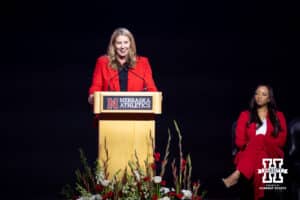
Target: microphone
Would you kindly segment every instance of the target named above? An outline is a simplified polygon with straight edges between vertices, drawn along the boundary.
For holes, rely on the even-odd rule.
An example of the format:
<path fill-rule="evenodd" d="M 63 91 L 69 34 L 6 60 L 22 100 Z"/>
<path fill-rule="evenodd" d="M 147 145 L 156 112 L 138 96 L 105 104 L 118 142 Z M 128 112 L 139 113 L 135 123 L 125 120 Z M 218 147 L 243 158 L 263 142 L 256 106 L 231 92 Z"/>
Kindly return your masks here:
<path fill-rule="evenodd" d="M 131 70 L 133 68 L 130 68 L 127 64 L 125 67 L 125 70 L 133 74 L 139 78 L 143 80 L 143 91 L 147 91 L 148 90 L 146 82 L 146 80 L 140 75 Z"/>

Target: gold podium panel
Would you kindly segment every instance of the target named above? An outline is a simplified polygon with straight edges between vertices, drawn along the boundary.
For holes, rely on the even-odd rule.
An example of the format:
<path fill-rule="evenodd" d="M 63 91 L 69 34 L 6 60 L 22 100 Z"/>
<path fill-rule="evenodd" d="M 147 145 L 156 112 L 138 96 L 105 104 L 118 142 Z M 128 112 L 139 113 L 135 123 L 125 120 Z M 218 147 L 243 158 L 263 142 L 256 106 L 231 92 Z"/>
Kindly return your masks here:
<path fill-rule="evenodd" d="M 136 151 L 140 166 L 144 166 L 144 161 L 148 158 L 149 162 L 153 162 L 153 153 L 152 142 L 150 136 L 150 132 L 154 141 L 155 139 L 153 134 L 154 132 L 155 124 L 154 120 L 145 121 L 123 120 L 100 120 L 99 123 L 99 150 L 98 154 L 102 165 L 103 165 L 103 161 L 107 159 L 105 151 L 105 146 L 104 142 L 106 142 L 106 147 L 108 151 L 108 170 L 110 177 L 114 175 L 118 170 L 124 170 L 128 165 L 128 161 L 136 161 L 135 153 Z M 128 168 L 129 172 L 131 170 Z"/>
<path fill-rule="evenodd" d="M 144 161 L 148 159 L 149 163 L 153 162 L 153 144 L 155 140 L 155 114 L 160 114 L 162 98 L 161 92 L 96 92 L 94 95 L 94 113 L 99 115 L 99 125 L 98 158 L 102 166 L 105 160 L 108 160 L 108 167 L 109 179 L 119 170 L 122 172 L 116 177 L 121 177 L 125 168 L 130 172 L 130 169 L 127 162 L 131 161 L 136 162 L 136 154 L 138 158 L 140 166 L 144 168 Z"/>

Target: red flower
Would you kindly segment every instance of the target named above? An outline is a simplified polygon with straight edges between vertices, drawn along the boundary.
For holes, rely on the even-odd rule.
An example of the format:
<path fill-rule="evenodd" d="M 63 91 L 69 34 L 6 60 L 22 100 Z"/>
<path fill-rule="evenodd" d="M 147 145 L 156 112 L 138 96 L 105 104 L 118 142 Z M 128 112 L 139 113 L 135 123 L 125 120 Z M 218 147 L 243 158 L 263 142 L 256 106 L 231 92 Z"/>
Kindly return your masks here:
<path fill-rule="evenodd" d="M 199 182 L 193 182 L 193 187 L 197 187 L 201 184 Z"/>
<path fill-rule="evenodd" d="M 101 192 L 103 190 L 103 186 L 99 184 L 96 184 L 95 189 L 96 192 Z"/>
<path fill-rule="evenodd" d="M 192 200 L 202 200 L 202 198 L 201 197 L 196 195 L 197 196 L 192 196 Z"/>
<path fill-rule="evenodd" d="M 103 200 L 105 200 L 112 197 L 113 196 L 113 192 L 111 191 L 110 191 L 104 195 L 103 196 Z"/>
<path fill-rule="evenodd" d="M 156 168 L 156 167 L 155 163 L 153 163 L 152 162 L 151 167 L 154 171 Z"/>
<path fill-rule="evenodd" d="M 113 192 L 111 191 L 107 193 L 108 198 L 109 197 L 112 197 L 113 196 Z"/>
<path fill-rule="evenodd" d="M 176 193 L 176 197 L 179 199 L 183 199 L 182 198 L 184 195 L 181 193 L 177 194 Z"/>
<path fill-rule="evenodd" d="M 197 190 L 200 186 L 200 182 L 198 181 L 196 182 L 194 182 L 193 185 L 193 190 Z"/>
<path fill-rule="evenodd" d="M 158 162 L 160 159 L 160 154 L 161 153 L 158 152 L 154 153 L 154 157 L 156 162 Z"/>
<path fill-rule="evenodd" d="M 167 194 L 171 197 L 177 196 L 176 195 L 176 193 L 172 191 Z"/>
<path fill-rule="evenodd" d="M 150 180 L 150 178 L 151 177 L 147 176 L 143 178 L 144 183 L 145 182 L 149 182 Z"/>
<path fill-rule="evenodd" d="M 162 180 L 160 184 L 163 186 L 166 186 L 166 181 L 164 180 Z"/>
<path fill-rule="evenodd" d="M 186 166 L 187 161 L 183 159 L 181 161 L 181 170 L 184 171 Z"/>
<path fill-rule="evenodd" d="M 154 200 L 158 200 L 158 198 L 157 194 L 154 194 L 151 199 Z"/>

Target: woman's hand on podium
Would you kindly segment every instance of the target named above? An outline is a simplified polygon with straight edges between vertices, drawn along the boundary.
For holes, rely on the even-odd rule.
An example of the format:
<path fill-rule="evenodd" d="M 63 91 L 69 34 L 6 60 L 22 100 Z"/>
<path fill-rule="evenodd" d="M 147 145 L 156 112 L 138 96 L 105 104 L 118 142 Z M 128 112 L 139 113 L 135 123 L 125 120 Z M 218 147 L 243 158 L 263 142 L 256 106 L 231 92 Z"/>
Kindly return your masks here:
<path fill-rule="evenodd" d="M 92 105 L 93 103 L 94 105 L 94 95 L 92 94 L 90 94 L 88 98 L 88 103 Z"/>

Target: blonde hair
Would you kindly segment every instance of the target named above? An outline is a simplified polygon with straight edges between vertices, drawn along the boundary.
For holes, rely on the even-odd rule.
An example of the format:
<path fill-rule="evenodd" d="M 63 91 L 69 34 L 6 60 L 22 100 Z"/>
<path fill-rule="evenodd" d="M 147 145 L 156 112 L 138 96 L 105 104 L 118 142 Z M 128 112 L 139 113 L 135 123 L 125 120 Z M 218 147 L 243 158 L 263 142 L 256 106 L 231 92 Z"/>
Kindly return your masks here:
<path fill-rule="evenodd" d="M 121 35 L 126 36 L 129 38 L 130 44 L 129 52 L 128 54 L 127 61 L 129 65 L 129 67 L 133 67 L 136 63 L 136 45 L 135 40 L 132 34 L 128 29 L 124 28 L 119 28 L 115 29 L 111 36 L 107 51 L 107 54 L 109 58 L 109 64 L 112 68 L 117 69 L 119 64 L 116 57 L 116 53 L 114 44 L 117 37 Z"/>

